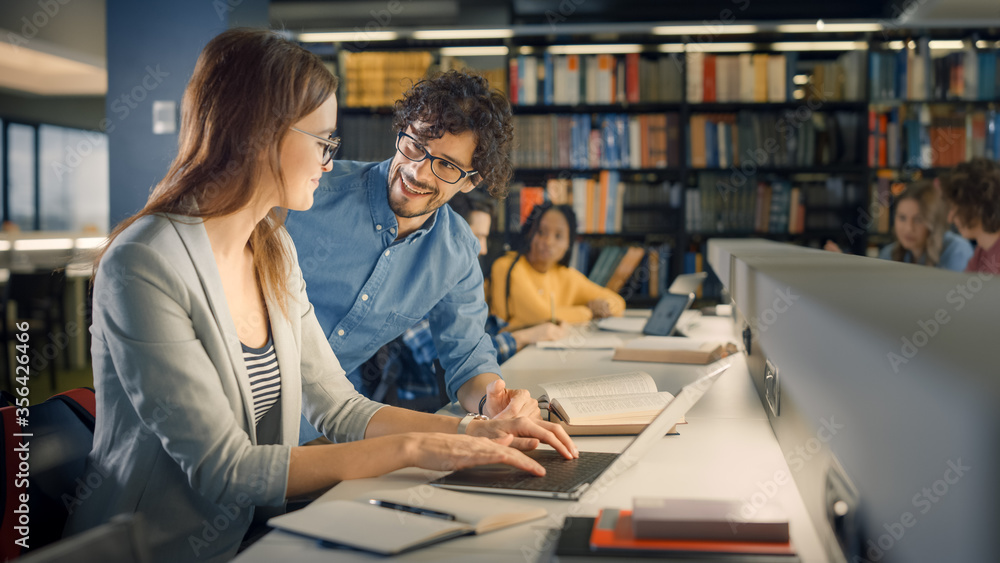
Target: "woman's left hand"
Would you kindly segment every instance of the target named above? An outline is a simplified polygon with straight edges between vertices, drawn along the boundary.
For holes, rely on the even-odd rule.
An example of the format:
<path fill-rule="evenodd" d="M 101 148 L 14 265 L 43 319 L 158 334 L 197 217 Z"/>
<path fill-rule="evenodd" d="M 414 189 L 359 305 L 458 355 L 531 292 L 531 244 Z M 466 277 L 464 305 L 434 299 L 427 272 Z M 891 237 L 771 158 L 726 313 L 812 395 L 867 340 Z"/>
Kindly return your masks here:
<path fill-rule="evenodd" d="M 509 436 L 514 436 L 511 446 L 524 451 L 533 450 L 541 443 L 545 443 L 551 446 L 568 460 L 579 457 L 579 451 L 565 430 L 559 425 L 534 418 L 522 417 L 504 419 L 482 420 L 471 421 L 467 429 L 467 434 L 480 437 L 485 437 L 495 441 L 505 440 Z"/>

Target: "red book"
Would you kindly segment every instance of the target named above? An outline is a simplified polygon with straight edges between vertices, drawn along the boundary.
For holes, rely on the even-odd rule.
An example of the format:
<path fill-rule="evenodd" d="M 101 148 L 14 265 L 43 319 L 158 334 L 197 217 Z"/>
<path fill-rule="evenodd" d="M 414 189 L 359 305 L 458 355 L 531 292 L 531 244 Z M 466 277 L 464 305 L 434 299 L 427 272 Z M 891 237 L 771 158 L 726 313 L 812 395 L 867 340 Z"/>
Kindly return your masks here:
<path fill-rule="evenodd" d="M 639 103 L 640 99 L 639 76 L 639 53 L 628 53 L 625 58 L 626 68 L 626 98 L 629 103 Z"/>
<path fill-rule="evenodd" d="M 879 116 L 878 155 L 878 166 L 885 168 L 887 165 L 887 145 L 888 115 L 882 112 Z"/>
<path fill-rule="evenodd" d="M 703 101 L 707 103 L 716 101 L 716 55 L 705 55 L 703 69 Z"/>
<path fill-rule="evenodd" d="M 523 225 L 532 210 L 536 205 L 544 203 L 544 188 L 540 187 L 523 187 L 520 191 L 520 212 L 521 224 Z"/>

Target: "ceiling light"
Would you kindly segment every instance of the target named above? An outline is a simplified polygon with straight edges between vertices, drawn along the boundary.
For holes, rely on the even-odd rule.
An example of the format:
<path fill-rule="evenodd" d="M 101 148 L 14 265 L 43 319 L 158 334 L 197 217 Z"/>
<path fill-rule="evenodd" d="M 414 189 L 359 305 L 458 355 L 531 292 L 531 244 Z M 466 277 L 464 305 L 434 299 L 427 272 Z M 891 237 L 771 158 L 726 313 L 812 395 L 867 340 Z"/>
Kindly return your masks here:
<path fill-rule="evenodd" d="M 760 29 L 755 25 L 728 25 L 720 22 L 721 26 L 710 23 L 702 25 L 675 25 L 659 26 L 653 27 L 652 32 L 655 35 L 715 35 L 756 33 Z"/>
<path fill-rule="evenodd" d="M 783 33 L 815 33 L 820 32 L 824 33 L 845 32 L 870 32 L 882 30 L 882 25 L 878 23 L 829 23 L 819 19 L 816 23 L 780 24 L 776 26 L 776 31 Z"/>
<path fill-rule="evenodd" d="M 0 240 L 0 251 L 6 251 L 10 249 L 11 248 L 11 244 L 9 241 L 5 240 Z"/>
<path fill-rule="evenodd" d="M 744 42 L 720 43 L 707 42 L 703 43 L 692 43 L 686 44 L 686 52 L 739 52 L 752 51 L 756 47 L 754 43 Z"/>
<path fill-rule="evenodd" d="M 10 33 L 0 33 L 0 87 L 40 95 L 105 95 L 107 91 L 107 70 L 96 64 L 91 64 L 30 48 L 9 43 L 4 40 Z M 41 41 L 35 40 L 30 44 L 37 47 Z"/>
<path fill-rule="evenodd" d="M 636 44 L 598 44 L 593 45 L 556 45 L 548 47 L 548 51 L 552 54 L 557 55 L 580 54 L 617 54 L 638 53 L 642 51 L 642 45 Z"/>
<path fill-rule="evenodd" d="M 660 44 L 657 48 L 658 52 L 665 53 L 681 53 L 685 52 L 685 45 L 681 43 L 674 43 L 672 44 Z"/>
<path fill-rule="evenodd" d="M 802 74 L 797 74 L 793 76 L 793 83 L 797 85 L 804 85 L 808 83 L 809 79 L 808 75 Z"/>
<path fill-rule="evenodd" d="M 904 49 L 905 45 L 904 46 L 904 41 L 898 40 L 900 41 L 890 41 L 887 45 L 888 48 L 894 50 L 900 50 Z"/>
<path fill-rule="evenodd" d="M 835 51 L 864 50 L 868 47 L 867 43 L 863 41 L 825 41 L 821 42 L 776 42 L 771 45 L 772 49 L 778 51 Z"/>
<path fill-rule="evenodd" d="M 961 40 L 930 40 L 929 45 L 930 49 L 943 50 L 960 50 L 964 48 L 964 42 Z"/>
<path fill-rule="evenodd" d="M 439 51 L 442 56 L 466 57 L 479 56 L 506 56 L 508 53 L 508 48 L 505 46 L 483 46 L 479 47 L 442 47 Z"/>
<path fill-rule="evenodd" d="M 441 40 L 484 39 L 501 39 L 510 38 L 514 36 L 513 30 L 508 28 L 494 28 L 490 29 L 474 29 L 440 30 L 415 31 L 411 34 L 413 38 L 419 40 Z"/>
<path fill-rule="evenodd" d="M 299 41 L 308 43 L 317 42 L 344 42 L 363 43 L 373 41 L 390 41 L 398 38 L 398 33 L 390 31 L 375 31 L 371 32 L 361 31 L 348 31 L 346 32 L 324 32 L 302 33 L 298 36 Z"/>
<path fill-rule="evenodd" d="M 72 239 L 68 238 L 57 238 L 53 239 L 19 239 L 14 241 L 13 246 L 15 251 L 30 251 L 53 250 L 65 250 L 72 249 L 74 244 Z"/>

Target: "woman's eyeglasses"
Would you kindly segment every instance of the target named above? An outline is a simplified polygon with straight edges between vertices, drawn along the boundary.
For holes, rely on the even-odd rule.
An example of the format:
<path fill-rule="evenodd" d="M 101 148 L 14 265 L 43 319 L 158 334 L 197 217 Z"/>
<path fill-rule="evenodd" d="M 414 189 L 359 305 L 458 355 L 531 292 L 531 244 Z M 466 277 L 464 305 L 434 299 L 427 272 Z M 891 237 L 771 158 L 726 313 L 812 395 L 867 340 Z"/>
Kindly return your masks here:
<path fill-rule="evenodd" d="M 400 131 L 397 138 L 396 148 L 404 156 L 413 162 L 420 162 L 429 158 L 431 162 L 431 171 L 441 180 L 450 184 L 456 184 L 465 177 L 477 174 L 477 171 L 465 171 L 449 160 L 431 155 L 417 140 L 404 132 Z"/>
<path fill-rule="evenodd" d="M 322 164 L 324 166 L 328 165 L 332 160 L 334 156 L 340 148 L 342 142 L 340 137 L 336 137 L 332 134 L 327 138 L 322 137 L 291 126 L 291 130 L 307 135 L 316 139 L 323 143 Z"/>

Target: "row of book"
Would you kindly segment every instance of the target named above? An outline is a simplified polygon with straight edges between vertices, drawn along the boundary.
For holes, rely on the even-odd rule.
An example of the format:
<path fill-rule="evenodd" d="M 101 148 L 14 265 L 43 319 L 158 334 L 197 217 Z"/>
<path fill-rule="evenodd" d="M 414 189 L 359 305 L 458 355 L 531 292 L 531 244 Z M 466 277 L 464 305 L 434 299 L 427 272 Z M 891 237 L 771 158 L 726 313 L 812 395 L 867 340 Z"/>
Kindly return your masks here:
<path fill-rule="evenodd" d="M 514 117 L 514 130 L 515 140 L 512 158 L 515 168 L 595 169 L 600 168 L 662 168 L 681 165 L 680 126 L 678 113 L 628 115 L 623 114 L 519 115 Z"/>
<path fill-rule="evenodd" d="M 692 114 L 687 132 L 689 145 L 688 164 L 691 168 L 763 167 L 793 167 L 842 164 L 860 164 L 863 158 L 859 150 L 861 118 L 858 113 L 841 111 L 825 113 L 790 109 L 782 112 L 754 112 L 744 111 L 734 114 Z"/>
<path fill-rule="evenodd" d="M 425 76 L 432 63 L 432 53 L 427 51 L 378 52 L 374 51 L 351 52 L 344 50 L 339 55 L 339 64 L 342 81 L 341 86 L 340 102 L 347 107 L 376 107 L 391 106 L 412 84 Z"/>
<path fill-rule="evenodd" d="M 576 241 L 572 247 L 571 266 L 579 270 L 593 282 L 618 292 L 628 299 L 656 299 L 666 293 L 672 280 L 671 273 L 671 264 L 674 253 L 674 245 L 670 242 L 642 245 L 593 244 L 587 241 Z M 683 253 L 680 273 L 697 273 L 707 270 L 703 249 L 696 244 Z M 703 285 L 701 297 L 718 299 L 722 287 L 718 279 L 710 275 Z"/>
<path fill-rule="evenodd" d="M 686 98 L 689 103 L 733 102 L 786 102 L 794 99 L 795 86 L 793 80 L 797 58 L 795 53 L 782 54 L 748 53 L 737 55 L 716 55 L 699 52 L 688 52 L 686 58 Z"/>
<path fill-rule="evenodd" d="M 822 180 L 792 182 L 788 179 L 733 182 L 729 175 L 705 174 L 699 177 L 698 186 L 686 189 L 685 226 L 688 232 L 702 233 L 748 232 L 801 234 L 807 231 L 832 230 L 840 229 L 852 210 L 867 199 L 863 182 L 846 180 L 841 177 L 829 177 Z"/>
<path fill-rule="evenodd" d="M 886 109 L 872 108 L 869 113 L 869 167 L 911 167 L 916 168 L 949 167 L 976 157 L 983 157 L 993 160 L 1000 160 L 1000 115 L 995 109 L 962 111 L 949 106 L 933 106 L 922 104 L 913 106 L 893 107 Z"/>
<path fill-rule="evenodd" d="M 618 56 L 608 54 L 592 55 L 553 55 L 547 52 L 541 57 L 522 55 L 509 59 L 509 98 L 514 105 L 555 105 L 651 103 L 681 102 L 682 58 L 676 54 L 650 57 L 634 53 Z"/>
<path fill-rule="evenodd" d="M 932 57 L 928 38 L 923 38 L 914 42 L 914 47 L 895 51 L 872 51 L 869 55 L 870 59 L 869 70 L 870 98 L 874 100 L 995 100 L 1000 92 L 1000 61 L 995 50 L 976 50 L 971 45 L 962 51 L 935 58 Z"/>
<path fill-rule="evenodd" d="M 498 225 L 506 225 L 509 232 L 517 232 L 535 205 L 548 201 L 560 205 L 571 205 L 577 218 L 577 230 L 581 233 L 619 233 L 666 232 L 680 226 L 674 224 L 675 210 L 680 210 L 683 188 L 679 182 L 665 182 L 655 183 L 623 181 L 620 172 L 611 170 L 598 173 L 596 177 L 588 176 L 548 179 L 545 186 L 529 186 L 519 182 L 512 187 L 510 200 L 506 206 L 500 206 L 504 215 L 498 219 Z"/>
<path fill-rule="evenodd" d="M 866 51 L 857 50 L 847 52 L 841 55 L 834 61 L 815 61 L 811 69 L 803 69 L 808 73 L 807 82 L 803 87 L 803 92 L 806 99 L 824 102 L 846 101 L 850 102 L 863 100 L 865 96 L 865 81 L 867 62 Z"/>
<path fill-rule="evenodd" d="M 392 126 L 392 115 L 357 115 L 347 114 L 341 116 L 338 122 L 338 135 L 342 138 L 342 143 L 337 155 L 337 159 L 376 162 L 393 156 L 395 149 L 396 132 Z"/>

